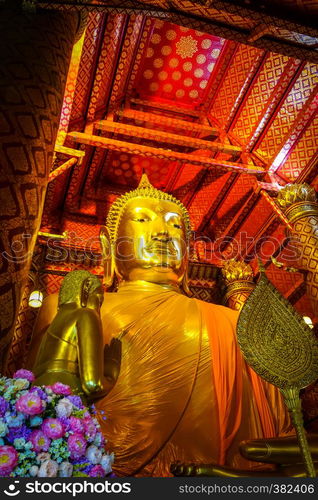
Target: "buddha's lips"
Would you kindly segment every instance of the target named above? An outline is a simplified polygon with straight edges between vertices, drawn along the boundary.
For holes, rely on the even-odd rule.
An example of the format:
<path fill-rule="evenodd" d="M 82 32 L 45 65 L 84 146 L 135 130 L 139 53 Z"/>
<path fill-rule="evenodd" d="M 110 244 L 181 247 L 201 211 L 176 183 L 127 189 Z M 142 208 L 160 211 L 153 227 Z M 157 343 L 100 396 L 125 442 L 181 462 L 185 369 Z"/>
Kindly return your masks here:
<path fill-rule="evenodd" d="M 167 255 L 175 256 L 177 255 L 177 251 L 172 241 L 165 242 L 155 241 L 148 244 L 145 248 L 145 250 L 150 253 L 159 253 Z"/>

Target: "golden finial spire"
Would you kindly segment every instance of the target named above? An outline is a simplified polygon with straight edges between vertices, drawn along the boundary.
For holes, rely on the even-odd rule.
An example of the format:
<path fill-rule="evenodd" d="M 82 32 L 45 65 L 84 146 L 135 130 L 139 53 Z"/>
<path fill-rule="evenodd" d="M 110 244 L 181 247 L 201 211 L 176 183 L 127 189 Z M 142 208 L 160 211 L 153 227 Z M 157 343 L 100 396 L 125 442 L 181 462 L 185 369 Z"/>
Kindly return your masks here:
<path fill-rule="evenodd" d="M 150 182 L 146 173 L 144 172 L 143 171 L 138 187 L 138 189 L 154 188 Z"/>

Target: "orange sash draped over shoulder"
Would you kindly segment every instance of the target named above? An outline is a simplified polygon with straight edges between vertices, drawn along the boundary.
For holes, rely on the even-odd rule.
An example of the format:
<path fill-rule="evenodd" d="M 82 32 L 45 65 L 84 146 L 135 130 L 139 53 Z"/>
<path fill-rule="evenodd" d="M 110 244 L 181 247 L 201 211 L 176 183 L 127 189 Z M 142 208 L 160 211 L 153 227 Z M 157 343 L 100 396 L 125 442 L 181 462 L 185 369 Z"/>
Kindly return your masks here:
<path fill-rule="evenodd" d="M 240 456 L 238 449 L 239 442 L 246 439 L 274 436 L 283 433 L 289 425 L 289 420 L 278 391 L 264 382 L 246 365 L 237 344 L 235 330 L 238 313 L 227 308 L 189 298 L 173 290 L 152 283 L 136 282 L 121 285 L 117 293 L 106 294 L 101 313 L 106 343 L 113 336 L 122 340 L 122 364 L 119 379 L 110 394 L 96 404 L 103 433 L 109 442 L 109 449 L 115 452 L 114 471 L 119 475 L 168 476 L 170 464 L 175 461 L 228 464 L 237 467 L 253 466 Z"/>

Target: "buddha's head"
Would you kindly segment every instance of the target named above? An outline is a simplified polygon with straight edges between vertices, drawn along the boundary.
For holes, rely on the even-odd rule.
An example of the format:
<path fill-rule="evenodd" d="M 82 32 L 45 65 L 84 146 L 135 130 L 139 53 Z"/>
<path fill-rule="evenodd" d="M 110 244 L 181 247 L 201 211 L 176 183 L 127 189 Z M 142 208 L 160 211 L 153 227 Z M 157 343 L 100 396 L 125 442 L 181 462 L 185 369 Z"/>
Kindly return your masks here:
<path fill-rule="evenodd" d="M 156 189 L 150 183 L 144 173 L 138 188 L 118 198 L 111 208 L 109 212 L 105 227 L 101 229 L 101 239 L 105 268 L 106 285 L 110 282 L 114 273 L 120 281 L 133 281 L 140 280 L 157 283 L 179 285 L 184 283 L 187 268 L 188 242 L 190 235 L 190 223 L 188 213 L 182 203 L 171 195 Z"/>

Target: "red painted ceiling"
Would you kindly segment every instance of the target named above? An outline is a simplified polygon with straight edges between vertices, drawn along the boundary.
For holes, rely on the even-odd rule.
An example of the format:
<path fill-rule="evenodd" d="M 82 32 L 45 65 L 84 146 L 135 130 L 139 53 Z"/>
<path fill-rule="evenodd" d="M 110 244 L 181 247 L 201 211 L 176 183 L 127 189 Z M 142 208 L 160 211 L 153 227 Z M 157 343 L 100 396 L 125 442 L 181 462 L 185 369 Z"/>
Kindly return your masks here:
<path fill-rule="evenodd" d="M 110 13 L 90 11 L 85 31 L 74 47 L 64 99 L 56 157 L 53 169 L 59 168 L 74 153 L 62 149 L 68 147 L 85 153 L 84 159 L 49 183 L 42 224 L 42 230 L 57 232 L 72 231 L 84 238 L 96 235 L 110 205 L 119 194 L 136 187 L 142 172 L 146 171 L 153 185 L 174 194 L 187 206 L 198 239 L 203 237 L 219 243 L 219 253 L 210 252 L 213 244 L 197 245 L 196 258 L 218 264 L 228 256 L 240 256 L 252 261 L 258 249 L 276 284 L 286 294 L 300 281 L 299 274 L 292 275 L 275 268 L 269 259 L 273 252 L 278 260 L 285 237 L 284 226 L 260 191 L 263 182 L 269 184 L 268 193 L 274 194 L 275 187 L 291 182 L 308 182 L 317 187 L 318 105 L 318 67 L 316 63 L 290 57 L 270 50 L 241 43 L 198 30 L 191 19 L 183 25 L 139 13 Z M 106 130 L 101 128 L 100 120 L 112 124 L 138 126 L 138 134 L 116 128 Z M 100 146 L 93 138 L 117 141 L 112 147 Z M 297 300 L 303 310 L 307 301 L 301 293 Z M 86 134 L 80 137 L 68 136 L 69 132 Z M 244 172 L 235 170 L 235 164 L 244 167 Z M 175 136 L 160 136 L 161 131 Z M 258 167 L 260 174 L 252 173 Z"/>

